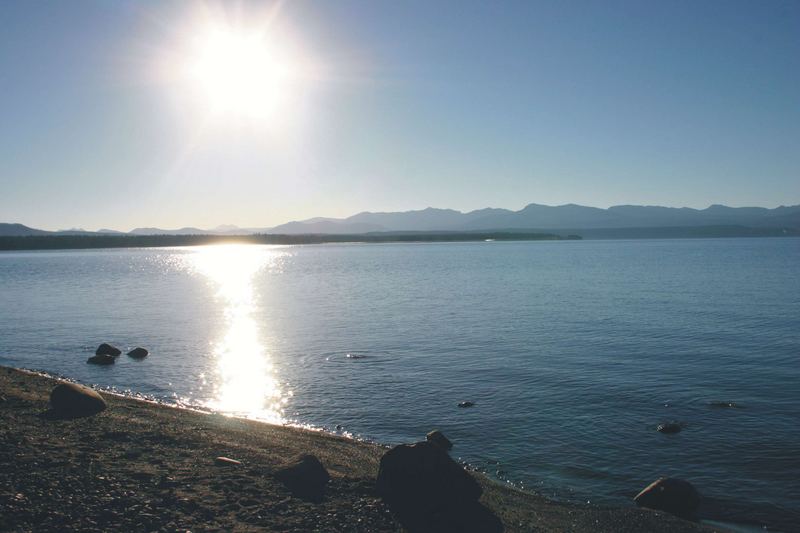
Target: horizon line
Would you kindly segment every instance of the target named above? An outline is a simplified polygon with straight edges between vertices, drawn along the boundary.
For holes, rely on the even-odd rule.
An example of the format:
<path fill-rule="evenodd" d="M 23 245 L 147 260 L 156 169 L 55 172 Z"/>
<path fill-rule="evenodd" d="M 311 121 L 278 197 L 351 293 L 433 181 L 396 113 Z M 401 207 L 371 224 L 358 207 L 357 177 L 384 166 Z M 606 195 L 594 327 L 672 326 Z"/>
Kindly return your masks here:
<path fill-rule="evenodd" d="M 120 230 L 107 227 L 99 227 L 95 229 L 89 229 L 78 227 L 53 229 L 31 225 L 21 222 L 8 222 L 0 221 L 1 223 L 22 225 L 32 229 L 56 232 L 75 231 L 98 232 L 104 231 L 124 233 L 129 233 L 138 229 L 149 228 L 167 231 L 191 228 L 207 231 L 229 226 L 245 230 L 266 230 L 294 222 L 303 222 L 316 219 L 323 219 L 344 220 L 350 217 L 362 214 L 386 214 L 419 212 L 429 210 L 454 211 L 461 214 L 468 214 L 476 211 L 496 209 L 518 212 L 530 206 L 537 206 L 554 208 L 575 206 L 603 210 L 621 207 L 636 207 L 678 209 L 687 209 L 697 211 L 701 211 L 718 206 L 735 209 L 755 208 L 760 209 L 770 209 L 800 207 L 800 199 L 797 203 L 782 203 L 773 207 L 749 204 L 745 205 L 731 205 L 720 203 L 710 203 L 706 207 L 672 206 L 653 204 L 636 204 L 630 203 L 614 204 L 604 207 L 579 204 L 572 202 L 553 205 L 534 202 L 528 202 L 518 209 L 502 207 L 489 206 L 465 210 L 447 207 L 436 207 L 429 205 L 425 207 L 399 210 L 361 210 L 345 216 L 333 216 L 317 215 L 309 218 L 299 219 L 294 219 L 268 226 L 256 224 L 245 224 L 241 225 L 228 222 L 223 222 L 209 227 L 203 228 L 193 224 L 187 224 L 174 228 L 167 228 L 154 225 L 138 225 L 126 230 Z"/>

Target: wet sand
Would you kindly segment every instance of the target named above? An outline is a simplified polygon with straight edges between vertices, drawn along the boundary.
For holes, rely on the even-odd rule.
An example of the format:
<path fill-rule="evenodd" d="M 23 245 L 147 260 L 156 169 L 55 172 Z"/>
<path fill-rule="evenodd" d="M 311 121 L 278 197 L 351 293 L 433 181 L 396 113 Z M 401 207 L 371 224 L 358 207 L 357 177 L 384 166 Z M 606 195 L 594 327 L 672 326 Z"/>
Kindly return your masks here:
<path fill-rule="evenodd" d="M 40 375 L 0 366 L 0 531 L 325 531 L 407 531 L 374 490 L 379 461 L 386 448 L 313 431 L 273 425 L 186 410 L 104 393 L 109 408 L 86 418 L 58 419 L 48 416 L 49 395 L 57 380 Z M 485 490 L 480 502 L 499 518 L 508 532 L 706 532 L 715 530 L 659 512 L 634 508 L 616 508 L 561 503 L 514 489 L 474 474 Z M 298 454 L 315 454 L 332 476 L 324 499 L 319 504 L 295 498 L 273 473 Z M 214 462 L 219 455 L 235 459 L 242 464 L 221 466 Z"/>

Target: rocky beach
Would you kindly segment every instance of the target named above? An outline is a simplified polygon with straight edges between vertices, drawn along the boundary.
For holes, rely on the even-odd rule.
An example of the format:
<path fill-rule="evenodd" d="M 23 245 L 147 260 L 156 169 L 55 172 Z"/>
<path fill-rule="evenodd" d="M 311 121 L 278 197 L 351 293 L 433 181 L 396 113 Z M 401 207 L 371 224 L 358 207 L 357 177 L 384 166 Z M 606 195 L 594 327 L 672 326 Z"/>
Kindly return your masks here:
<path fill-rule="evenodd" d="M 384 482 L 377 482 L 382 459 L 388 448 L 318 432 L 187 410 L 102 392 L 103 407 L 93 399 L 79 407 L 83 412 L 52 408 L 63 399 L 50 393 L 61 383 L 51 377 L 0 366 L 0 531 L 449 531 L 700 532 L 714 529 L 658 511 L 560 503 L 497 483 L 477 473 L 458 470 L 454 475 L 466 475 L 470 493 L 480 500 L 466 505 L 458 504 L 430 519 L 409 514 L 398 499 L 386 497 L 387 467 L 383 465 Z M 420 493 L 461 489 L 449 480 L 420 479 Z M 409 455 L 438 447 L 434 441 L 422 445 L 394 448 Z M 414 476 L 393 483 L 414 483 Z M 453 468 L 447 458 L 443 471 Z M 303 490 L 317 486 L 318 493 Z"/>

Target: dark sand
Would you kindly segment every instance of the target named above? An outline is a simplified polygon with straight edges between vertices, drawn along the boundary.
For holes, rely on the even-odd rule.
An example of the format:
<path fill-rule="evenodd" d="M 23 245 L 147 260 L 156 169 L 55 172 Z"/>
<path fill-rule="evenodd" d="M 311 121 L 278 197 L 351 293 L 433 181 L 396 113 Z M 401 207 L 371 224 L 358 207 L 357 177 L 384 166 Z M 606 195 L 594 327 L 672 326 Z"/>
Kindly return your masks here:
<path fill-rule="evenodd" d="M 109 409 L 91 417 L 66 420 L 44 416 L 55 379 L 0 366 L 0 530 L 5 531 L 325 531 L 404 531 L 403 527 L 375 492 L 375 478 L 384 448 L 321 433 L 184 410 L 103 393 Z M 480 501 L 502 520 L 506 531 L 643 532 L 706 532 L 714 530 L 655 511 L 631 508 L 610 508 L 560 503 L 504 486 L 476 474 L 485 491 Z M 278 467 L 299 453 L 312 453 L 320 459 L 332 476 L 323 502 L 314 504 L 294 497 L 273 475 Z M 216 466 L 214 459 L 220 455 L 240 460 L 241 466 Z"/>

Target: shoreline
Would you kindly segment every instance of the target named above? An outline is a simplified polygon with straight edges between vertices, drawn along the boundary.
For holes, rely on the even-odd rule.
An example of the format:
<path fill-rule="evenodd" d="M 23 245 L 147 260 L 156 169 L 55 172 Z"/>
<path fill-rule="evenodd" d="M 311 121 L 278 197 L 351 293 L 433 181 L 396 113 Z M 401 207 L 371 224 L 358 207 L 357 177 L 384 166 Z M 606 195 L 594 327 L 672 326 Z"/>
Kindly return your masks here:
<path fill-rule="evenodd" d="M 109 408 L 93 416 L 56 421 L 43 415 L 48 409 L 49 393 L 59 380 L 29 371 L 0 367 L 0 531 L 59 530 L 101 531 L 120 528 L 127 530 L 180 530 L 381 531 L 406 531 L 374 488 L 380 457 L 387 451 L 384 446 L 312 430 L 235 418 L 102 392 Z M 502 484 L 476 472 L 470 472 L 484 489 L 480 502 L 500 519 L 506 531 L 708 532 L 721 530 L 675 517 L 665 513 L 632 507 L 607 507 L 559 502 Z M 323 501 L 314 504 L 294 497 L 272 474 L 281 466 L 302 452 L 316 455 L 332 476 Z M 221 455 L 242 462 L 234 467 L 221 467 L 213 461 Z"/>
<path fill-rule="evenodd" d="M 578 235 L 563 236 L 552 233 L 525 231 L 487 231 L 457 232 L 442 231 L 438 232 L 399 232 L 356 234 L 303 234 L 293 235 L 271 234 L 223 235 L 205 234 L 179 235 L 57 235 L 0 236 L 0 251 L 64 250 L 72 249 L 155 248 L 231 244 L 290 245 L 320 244 L 419 243 L 506 241 L 543 241 L 582 240 Z"/>
<path fill-rule="evenodd" d="M 341 244 L 403 244 L 495 242 L 614 240 L 730 239 L 745 238 L 800 238 L 800 229 L 788 228 L 757 228 L 741 226 L 669 226 L 665 227 L 597 228 L 591 229 L 572 228 L 475 230 L 471 231 L 409 231 L 350 234 L 257 234 L 228 235 L 210 234 L 158 234 L 154 235 L 104 234 L 70 234 L 0 235 L 0 250 L 13 252 L 34 251 L 153 248 L 184 247 L 229 244 L 284 245 Z"/>

